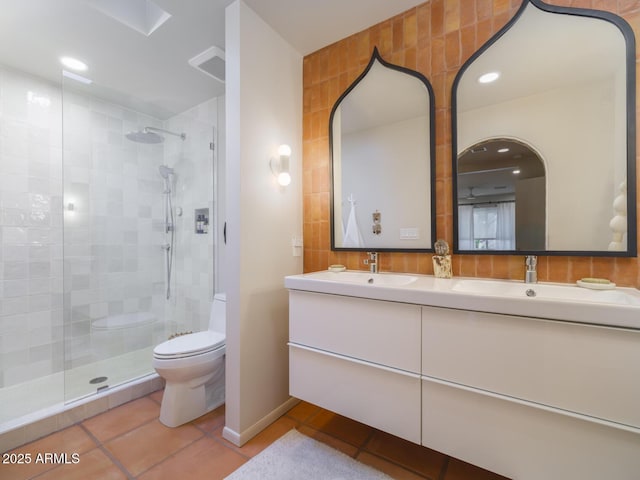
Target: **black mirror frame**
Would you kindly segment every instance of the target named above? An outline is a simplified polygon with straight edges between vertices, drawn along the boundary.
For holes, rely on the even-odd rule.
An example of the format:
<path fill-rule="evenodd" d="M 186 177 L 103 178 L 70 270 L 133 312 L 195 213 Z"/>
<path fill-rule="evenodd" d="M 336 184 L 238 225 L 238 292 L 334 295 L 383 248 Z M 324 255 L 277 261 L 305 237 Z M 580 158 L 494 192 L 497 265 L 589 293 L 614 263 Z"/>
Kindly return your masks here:
<path fill-rule="evenodd" d="M 330 113 L 329 124 L 330 178 L 330 213 L 331 251 L 352 251 L 401 252 L 411 253 L 434 252 L 433 245 L 436 240 L 436 206 L 435 183 L 435 99 L 433 87 L 424 75 L 414 70 L 387 62 L 381 56 L 377 48 L 375 46 L 369 62 L 364 70 L 339 97 L 335 103 Z M 372 67 L 376 60 L 385 67 L 414 77 L 423 82 L 427 90 L 429 98 L 429 117 L 430 143 L 429 147 L 430 181 L 431 217 L 430 221 L 431 229 L 431 248 L 376 248 L 372 247 L 358 248 L 336 247 L 335 242 L 335 210 L 334 203 L 335 193 L 334 188 L 333 129 L 333 120 L 338 107 L 344 99 L 365 77 Z"/>
<path fill-rule="evenodd" d="M 489 255 L 529 255 L 552 256 L 637 257 L 637 222 L 636 199 L 636 59 L 635 37 L 632 28 L 622 17 L 606 11 L 549 5 L 540 0 L 524 0 L 513 18 L 474 53 L 462 66 L 456 75 L 452 86 L 451 103 L 452 166 L 453 216 L 453 253 L 458 254 Z M 610 22 L 620 30 L 626 43 L 626 91 L 627 105 L 626 112 L 627 134 L 627 223 L 627 251 L 580 251 L 546 250 L 539 251 L 523 250 L 459 250 L 457 183 L 457 88 L 462 75 L 473 62 L 499 39 L 517 22 L 529 3 L 541 10 L 551 13 L 594 18 Z"/>

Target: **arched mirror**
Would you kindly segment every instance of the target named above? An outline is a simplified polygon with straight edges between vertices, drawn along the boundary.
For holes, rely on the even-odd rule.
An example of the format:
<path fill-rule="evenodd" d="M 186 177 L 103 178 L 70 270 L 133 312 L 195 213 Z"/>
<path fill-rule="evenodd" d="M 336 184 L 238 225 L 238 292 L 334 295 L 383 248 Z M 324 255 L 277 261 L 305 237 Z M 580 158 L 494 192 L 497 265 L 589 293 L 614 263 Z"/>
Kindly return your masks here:
<path fill-rule="evenodd" d="M 454 82 L 452 100 L 454 208 L 454 251 L 458 253 L 513 253 L 555 255 L 636 256 L 635 127 L 635 41 L 630 27 L 623 19 L 607 12 L 551 6 L 537 0 L 525 0 L 514 18 L 463 65 Z"/>
<path fill-rule="evenodd" d="M 432 88 L 426 78 L 419 73 L 384 61 L 376 48 L 364 71 L 340 97 L 332 109 L 329 128 L 330 134 L 332 190 L 331 207 L 331 238 L 333 250 L 423 251 L 432 251 L 435 234 L 435 209 L 433 179 L 434 171 L 434 100 Z"/>

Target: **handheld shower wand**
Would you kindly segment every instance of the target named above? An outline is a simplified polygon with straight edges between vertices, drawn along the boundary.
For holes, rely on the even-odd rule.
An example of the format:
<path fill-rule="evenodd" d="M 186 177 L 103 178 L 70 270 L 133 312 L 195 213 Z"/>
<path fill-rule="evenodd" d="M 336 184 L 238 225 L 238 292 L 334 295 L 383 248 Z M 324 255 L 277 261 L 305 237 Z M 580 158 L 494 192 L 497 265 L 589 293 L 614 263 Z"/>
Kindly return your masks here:
<path fill-rule="evenodd" d="M 165 210 L 164 208 L 165 220 L 165 233 L 169 233 L 169 242 L 162 247 L 165 249 L 166 271 L 166 299 L 169 299 L 171 295 L 171 282 L 175 232 L 173 208 L 171 195 L 172 191 L 172 185 L 174 177 L 174 169 L 165 165 L 159 165 L 159 172 L 164 180 Z"/>

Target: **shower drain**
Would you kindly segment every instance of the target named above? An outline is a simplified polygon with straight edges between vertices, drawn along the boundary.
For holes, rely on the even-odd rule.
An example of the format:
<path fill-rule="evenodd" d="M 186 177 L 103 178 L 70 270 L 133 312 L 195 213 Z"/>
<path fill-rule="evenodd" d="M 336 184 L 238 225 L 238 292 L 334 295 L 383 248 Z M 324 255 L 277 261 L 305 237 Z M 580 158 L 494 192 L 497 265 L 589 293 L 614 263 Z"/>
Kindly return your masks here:
<path fill-rule="evenodd" d="M 99 376 L 101 377 L 96 377 L 90 380 L 89 383 L 92 384 L 97 384 L 105 382 L 108 378 L 109 377 L 103 376 Z"/>

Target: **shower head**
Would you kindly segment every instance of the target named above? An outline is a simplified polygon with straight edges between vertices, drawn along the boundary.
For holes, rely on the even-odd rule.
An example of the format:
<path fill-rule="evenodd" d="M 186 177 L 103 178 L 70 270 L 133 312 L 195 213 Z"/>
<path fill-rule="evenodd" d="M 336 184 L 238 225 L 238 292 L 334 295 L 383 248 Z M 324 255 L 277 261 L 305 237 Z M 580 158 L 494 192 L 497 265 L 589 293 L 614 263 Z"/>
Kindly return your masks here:
<path fill-rule="evenodd" d="M 132 131 L 126 134 L 127 139 L 138 143 L 151 144 L 156 144 L 164 142 L 164 137 L 156 133 L 148 131 L 145 127 L 145 129 L 136 131 Z"/>
<path fill-rule="evenodd" d="M 162 177 L 163 178 L 168 180 L 169 176 L 174 174 L 174 169 L 165 165 L 161 165 L 158 167 L 159 171 L 159 172 Z"/>
<path fill-rule="evenodd" d="M 159 133 L 162 133 L 180 137 L 183 141 L 187 138 L 185 133 L 177 133 L 164 129 L 153 127 L 144 127 L 143 129 L 127 133 L 126 136 L 129 140 L 140 143 L 153 144 L 161 143 L 166 139 Z"/>

